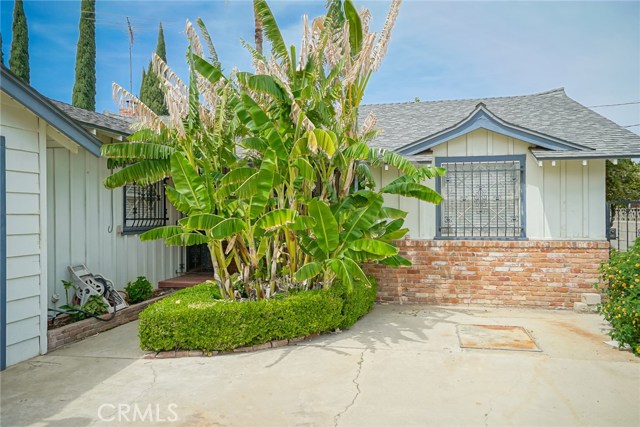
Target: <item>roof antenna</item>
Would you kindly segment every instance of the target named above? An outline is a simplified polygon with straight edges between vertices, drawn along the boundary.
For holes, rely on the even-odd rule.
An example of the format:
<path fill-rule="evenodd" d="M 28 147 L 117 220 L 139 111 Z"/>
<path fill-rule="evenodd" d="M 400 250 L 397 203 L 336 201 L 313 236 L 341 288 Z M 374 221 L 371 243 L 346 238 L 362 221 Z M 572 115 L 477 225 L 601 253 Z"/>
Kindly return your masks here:
<path fill-rule="evenodd" d="M 134 35 L 130 20 L 128 16 L 126 16 L 127 26 L 128 26 L 129 42 L 129 50 L 130 74 L 130 80 L 130 93 L 133 93 L 132 82 L 132 46 L 134 42 Z"/>

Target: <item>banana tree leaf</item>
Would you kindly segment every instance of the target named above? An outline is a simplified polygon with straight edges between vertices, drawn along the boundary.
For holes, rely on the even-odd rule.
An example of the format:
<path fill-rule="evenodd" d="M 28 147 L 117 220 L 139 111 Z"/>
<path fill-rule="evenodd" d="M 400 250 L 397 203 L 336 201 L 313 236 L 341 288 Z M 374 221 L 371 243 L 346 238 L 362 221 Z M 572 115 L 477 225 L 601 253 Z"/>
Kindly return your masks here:
<path fill-rule="evenodd" d="M 338 144 L 336 135 L 331 131 L 326 130 L 322 129 L 315 129 L 308 132 L 308 139 L 309 147 L 314 151 L 314 147 L 324 152 L 330 158 L 332 158 L 337 148 Z"/>
<path fill-rule="evenodd" d="M 294 167 L 297 168 L 299 174 L 306 180 L 311 182 L 315 182 L 316 178 L 316 173 L 314 169 L 308 161 L 304 158 L 297 158 L 293 163 Z"/>
<path fill-rule="evenodd" d="M 342 259 L 336 259 L 335 258 L 327 260 L 327 265 L 334 271 L 336 275 L 347 288 L 348 291 L 351 291 L 353 287 L 353 284 L 350 273 L 345 263 Z"/>
<path fill-rule="evenodd" d="M 403 228 L 390 232 L 385 233 L 384 235 L 380 237 L 382 239 L 388 241 L 398 240 L 403 238 L 409 231 L 409 229 L 407 228 Z"/>
<path fill-rule="evenodd" d="M 374 165 L 379 166 L 383 164 L 388 164 L 401 171 L 406 175 L 413 176 L 416 174 L 417 170 L 415 166 L 411 162 L 401 155 L 391 151 L 380 148 L 372 148 L 369 153 L 369 161 Z"/>
<path fill-rule="evenodd" d="M 183 195 L 190 204 L 197 210 L 207 210 L 210 206 L 210 200 L 203 177 L 199 175 L 197 171 L 191 165 L 182 153 L 177 152 L 171 155 L 171 173 L 176 191 Z"/>
<path fill-rule="evenodd" d="M 290 209 L 276 209 L 267 213 L 258 219 L 255 224 L 256 227 L 268 232 L 274 231 L 286 225 L 293 224 L 298 213 L 296 210 Z"/>
<path fill-rule="evenodd" d="M 383 207 L 381 210 L 380 216 L 384 218 L 397 219 L 405 219 L 408 213 L 407 212 L 400 209 L 393 208 L 389 207 Z"/>
<path fill-rule="evenodd" d="M 434 190 L 424 185 L 410 182 L 395 183 L 397 184 L 392 183 L 384 187 L 380 191 L 383 193 L 392 194 L 396 194 L 407 197 L 413 197 L 426 202 L 438 204 L 442 201 L 442 196 Z"/>
<path fill-rule="evenodd" d="M 254 14 L 259 17 L 265 35 L 271 45 L 273 54 L 276 58 L 290 62 L 287 48 L 277 23 L 266 1 L 264 0 L 254 0 Z"/>
<path fill-rule="evenodd" d="M 271 127 L 266 130 L 264 134 L 268 142 L 270 148 L 274 150 L 278 157 L 285 160 L 289 152 L 284 143 L 280 135 L 272 124 Z"/>
<path fill-rule="evenodd" d="M 101 151 L 102 156 L 113 158 L 136 159 L 168 159 L 175 150 L 174 148 L 166 145 L 157 144 L 145 142 L 127 142 L 123 143 L 102 144 Z"/>
<path fill-rule="evenodd" d="M 311 262 L 306 264 L 296 271 L 295 276 L 295 280 L 299 282 L 310 279 L 316 276 L 322 272 L 322 264 L 318 262 Z"/>
<path fill-rule="evenodd" d="M 368 204 L 361 208 L 357 209 L 346 223 L 344 227 L 346 234 L 345 241 L 349 242 L 358 236 L 358 231 L 365 230 L 371 227 L 379 216 L 383 203 L 383 199 L 381 196 L 377 195 L 370 199 Z"/>
<path fill-rule="evenodd" d="M 398 254 L 398 249 L 394 246 L 388 243 L 379 240 L 373 239 L 361 239 L 351 242 L 350 248 L 357 251 L 363 251 L 382 256 L 392 256 Z"/>
<path fill-rule="evenodd" d="M 269 95 L 277 100 L 284 101 L 288 100 L 288 97 L 274 77 L 270 75 L 256 75 L 246 72 L 237 72 L 236 76 L 239 82 L 253 91 Z"/>
<path fill-rule="evenodd" d="M 314 219 L 316 223 L 312 228 L 316 238 L 319 248 L 326 254 L 336 249 L 339 243 L 339 231 L 338 224 L 328 205 L 323 201 L 315 199 L 309 203 L 309 215 Z"/>
<path fill-rule="evenodd" d="M 366 275 L 358 264 L 353 260 L 347 257 L 346 256 L 343 260 L 345 266 L 350 275 L 354 278 L 363 282 L 369 286 L 371 286 L 370 282 Z"/>
<path fill-rule="evenodd" d="M 169 186 L 165 186 L 165 194 L 170 203 L 179 211 L 186 214 L 191 213 L 192 207 L 187 199 L 181 194 L 176 191 L 175 188 Z"/>
<path fill-rule="evenodd" d="M 209 239 L 205 235 L 197 233 L 184 233 L 176 235 L 170 237 L 165 240 L 165 244 L 168 246 L 191 246 L 209 243 Z"/>
<path fill-rule="evenodd" d="M 352 56 L 356 56 L 360 51 L 362 43 L 363 35 L 362 23 L 359 15 L 351 0 L 346 0 L 344 3 L 344 10 L 345 16 L 349 23 L 349 40 Z"/>
<path fill-rule="evenodd" d="M 169 175 L 170 168 L 169 162 L 165 159 L 155 159 L 153 160 L 142 160 L 125 167 L 106 178 L 104 182 L 105 187 L 111 189 L 121 187 L 124 185 L 135 183 L 141 185 L 147 185 L 158 181 Z"/>
<path fill-rule="evenodd" d="M 192 54 L 192 64 L 197 72 L 210 82 L 214 84 L 224 78 L 224 76 L 220 68 L 211 64 L 204 59 L 198 56 L 199 55 Z"/>
<path fill-rule="evenodd" d="M 264 193 L 268 197 L 273 185 L 273 179 L 274 177 L 272 172 L 261 169 L 254 173 L 239 186 L 235 192 L 238 197 L 248 199 L 260 193 Z"/>
<path fill-rule="evenodd" d="M 213 239 L 220 240 L 224 240 L 229 238 L 234 235 L 244 231 L 247 227 L 246 223 L 240 219 L 236 218 L 229 218 L 222 221 L 216 225 L 211 229 L 210 234 Z"/>
<path fill-rule="evenodd" d="M 344 150 L 343 153 L 346 158 L 353 160 L 363 160 L 367 159 L 370 149 L 367 143 L 355 143 Z"/>
<path fill-rule="evenodd" d="M 140 240 L 144 241 L 157 240 L 163 238 L 168 238 L 185 232 L 181 226 L 163 226 L 145 232 L 139 235 Z"/>
<path fill-rule="evenodd" d="M 221 216 L 210 214 L 198 214 L 183 218 L 179 220 L 179 224 L 184 227 L 191 230 L 208 230 L 212 229 L 217 225 L 225 219 Z"/>
<path fill-rule="evenodd" d="M 395 255 L 390 257 L 389 257 L 379 261 L 382 264 L 389 266 L 397 267 L 404 266 L 410 266 L 413 264 L 409 260 L 399 255 Z"/>
<path fill-rule="evenodd" d="M 316 260 L 321 261 L 326 259 L 327 255 L 320 248 L 316 240 L 306 234 L 300 234 L 300 246 L 305 253 L 312 257 Z"/>
<path fill-rule="evenodd" d="M 300 231 L 309 229 L 313 227 L 316 223 L 314 219 L 310 216 L 298 215 L 295 219 L 294 223 L 289 226 L 290 230 Z"/>
<path fill-rule="evenodd" d="M 268 147 L 267 143 L 261 138 L 255 137 L 245 138 L 240 144 L 246 149 L 255 150 L 259 152 L 264 152 Z"/>

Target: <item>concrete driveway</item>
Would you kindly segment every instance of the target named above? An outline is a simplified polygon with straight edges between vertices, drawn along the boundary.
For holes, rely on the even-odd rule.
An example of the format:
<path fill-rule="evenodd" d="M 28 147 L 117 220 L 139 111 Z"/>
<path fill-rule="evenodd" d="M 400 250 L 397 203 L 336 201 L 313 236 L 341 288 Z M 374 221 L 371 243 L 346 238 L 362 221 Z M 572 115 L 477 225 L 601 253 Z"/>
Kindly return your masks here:
<path fill-rule="evenodd" d="M 278 426 L 301 425 L 326 426 L 517 426 L 640 426 L 640 360 L 627 352 L 618 351 L 602 342 L 607 340 L 602 319 L 596 315 L 540 310 L 380 305 L 349 331 L 323 336 L 291 346 L 250 353 L 171 359 L 146 359 L 137 346 L 136 323 L 129 324 L 68 347 L 14 366 L 2 373 L 1 426 L 120 426 Z M 456 326 L 473 324 L 523 326 L 542 351 L 536 352 L 461 348 Z"/>

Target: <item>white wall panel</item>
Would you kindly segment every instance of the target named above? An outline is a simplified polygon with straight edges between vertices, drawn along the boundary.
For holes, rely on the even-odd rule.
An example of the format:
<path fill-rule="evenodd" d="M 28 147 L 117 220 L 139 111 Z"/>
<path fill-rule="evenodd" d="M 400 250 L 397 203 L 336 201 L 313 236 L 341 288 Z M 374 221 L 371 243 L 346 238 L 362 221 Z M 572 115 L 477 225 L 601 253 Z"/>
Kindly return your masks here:
<path fill-rule="evenodd" d="M 434 158 L 441 157 L 503 155 L 526 155 L 526 236 L 531 239 L 556 239 L 605 240 L 604 222 L 605 200 L 605 160 L 590 160 L 584 167 L 581 160 L 557 161 L 554 167 L 550 161 L 544 161 L 541 168 L 529 150 L 530 144 L 493 132 L 479 129 L 468 134 L 456 138 L 433 148 Z M 410 228 L 410 237 L 432 239 L 435 235 L 435 206 L 419 201 L 417 210 L 414 203 L 384 197 L 388 206 L 399 207 L 409 212 L 405 222 Z M 390 172 L 376 171 L 382 178 L 382 184 L 387 182 Z"/>

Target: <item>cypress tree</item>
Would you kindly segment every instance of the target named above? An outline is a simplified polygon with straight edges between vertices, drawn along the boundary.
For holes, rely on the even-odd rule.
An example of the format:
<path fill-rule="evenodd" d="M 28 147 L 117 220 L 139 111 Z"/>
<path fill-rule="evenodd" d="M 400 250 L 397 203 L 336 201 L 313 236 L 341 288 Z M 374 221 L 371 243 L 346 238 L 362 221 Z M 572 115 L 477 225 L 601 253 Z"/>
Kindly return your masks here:
<path fill-rule="evenodd" d="M 96 54 L 95 31 L 95 0 L 82 0 L 81 5 L 81 13 L 79 27 L 79 36 L 77 48 L 75 71 L 75 81 L 72 96 L 72 105 L 91 111 L 95 111 L 96 83 Z"/>
<path fill-rule="evenodd" d="M 138 98 L 142 100 L 146 95 L 146 88 L 147 74 L 145 69 L 143 66 L 142 73 L 141 84 L 140 86 Z"/>
<path fill-rule="evenodd" d="M 22 0 L 15 0 L 12 30 L 12 37 L 11 50 L 9 64 L 11 71 L 24 81 L 30 84 L 30 71 L 28 45 L 28 32 L 27 23 Z"/>
<path fill-rule="evenodd" d="M 2 40 L 2 35 L 0 32 L 0 62 L 3 66 L 4 64 L 4 56 L 2 48 L 3 47 Z"/>
<path fill-rule="evenodd" d="M 140 100 L 158 115 L 167 115 L 168 111 L 166 104 L 164 93 L 160 86 L 161 83 L 159 77 L 153 71 L 152 63 L 150 62 L 149 67 L 145 75 L 144 73 L 140 93 Z M 156 54 L 164 61 L 167 62 L 166 49 L 162 24 L 160 23 L 156 50 Z"/>

